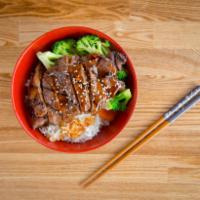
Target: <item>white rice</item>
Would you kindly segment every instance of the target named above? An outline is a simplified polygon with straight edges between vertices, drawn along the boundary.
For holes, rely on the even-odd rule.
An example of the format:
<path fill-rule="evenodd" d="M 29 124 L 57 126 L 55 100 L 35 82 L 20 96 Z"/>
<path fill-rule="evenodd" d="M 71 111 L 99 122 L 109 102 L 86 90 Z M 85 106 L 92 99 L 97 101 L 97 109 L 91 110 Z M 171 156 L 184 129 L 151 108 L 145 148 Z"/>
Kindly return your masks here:
<path fill-rule="evenodd" d="M 87 127 L 85 129 L 84 133 L 81 134 L 80 137 L 76 138 L 71 138 L 67 136 L 64 137 L 64 141 L 67 141 L 73 143 L 82 143 L 86 141 L 90 140 L 97 135 L 100 130 L 101 127 L 104 126 L 109 125 L 109 122 L 101 119 L 97 114 L 95 117 L 95 122 L 94 124 Z M 61 131 L 59 127 L 55 125 L 48 125 L 48 126 L 41 128 L 40 129 L 40 130 L 45 136 L 49 138 L 50 141 L 59 141 L 60 139 L 60 135 Z M 87 117 L 91 116 L 91 114 L 81 114 L 74 117 L 78 119 L 81 121 L 85 119 Z"/>

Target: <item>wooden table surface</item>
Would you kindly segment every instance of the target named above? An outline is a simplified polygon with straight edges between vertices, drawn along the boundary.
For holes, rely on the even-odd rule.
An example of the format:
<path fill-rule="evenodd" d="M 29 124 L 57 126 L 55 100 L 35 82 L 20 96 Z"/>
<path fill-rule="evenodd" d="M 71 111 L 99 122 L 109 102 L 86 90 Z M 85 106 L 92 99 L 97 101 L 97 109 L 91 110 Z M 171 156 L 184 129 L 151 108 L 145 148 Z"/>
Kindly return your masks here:
<path fill-rule="evenodd" d="M 84 190 L 79 187 L 78 183 L 109 159 L 164 112 L 195 85 L 200 84 L 200 1 L 180 0 L 176 1 L 164 0 L 123 1 L 115 0 L 92 0 L 87 2 L 75 0 L 71 1 L 58 0 L 52 1 L 42 0 L 38 1 L 30 0 L 0 0 L 0 114 L 0 199 L 5 200 L 84 200 L 99 200 L 103 199 L 116 200 L 151 200 L 155 199 L 162 200 L 196 200 L 200 198 L 200 105 L 198 105 L 142 148 L 89 188 Z M 12 72 L 16 61 L 22 51 L 31 41 L 45 32 L 55 28 L 70 25 L 82 25 L 98 29 L 108 34 L 120 43 L 128 53 L 134 62 L 139 84 L 139 96 L 135 112 L 125 129 L 110 143 L 96 150 L 86 153 L 76 155 L 60 153 L 48 149 L 32 140 L 24 131 L 19 124 L 12 110 L 10 92 Z"/>

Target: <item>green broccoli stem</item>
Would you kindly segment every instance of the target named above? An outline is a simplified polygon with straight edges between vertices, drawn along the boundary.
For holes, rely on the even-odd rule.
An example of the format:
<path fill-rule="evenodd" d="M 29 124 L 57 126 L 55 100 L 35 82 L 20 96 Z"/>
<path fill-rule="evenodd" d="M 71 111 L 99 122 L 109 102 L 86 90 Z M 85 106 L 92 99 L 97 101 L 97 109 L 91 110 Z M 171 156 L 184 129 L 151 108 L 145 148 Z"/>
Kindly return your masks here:
<path fill-rule="evenodd" d="M 46 68 L 47 69 L 48 69 L 54 65 L 56 63 L 54 62 L 57 58 L 58 60 L 61 56 L 62 58 L 62 55 L 58 55 L 49 51 L 45 51 L 47 52 L 37 52 L 36 54 L 38 58 L 41 62 Z"/>

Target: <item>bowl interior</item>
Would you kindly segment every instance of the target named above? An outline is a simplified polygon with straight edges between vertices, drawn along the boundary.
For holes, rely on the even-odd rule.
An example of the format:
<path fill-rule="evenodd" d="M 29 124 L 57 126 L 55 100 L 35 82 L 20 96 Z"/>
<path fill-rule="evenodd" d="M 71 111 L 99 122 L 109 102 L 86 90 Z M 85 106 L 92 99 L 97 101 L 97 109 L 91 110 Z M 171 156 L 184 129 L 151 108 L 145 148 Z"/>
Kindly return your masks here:
<path fill-rule="evenodd" d="M 67 152 L 75 153 L 82 152 L 94 149 L 108 142 L 118 134 L 122 129 L 125 125 L 129 119 L 134 109 L 136 101 L 137 93 L 137 88 L 136 77 L 133 66 L 127 54 L 115 41 L 105 34 L 96 30 L 85 27 L 64 27 L 48 32 L 37 39 L 30 44 L 25 50 L 22 54 L 17 63 L 13 74 L 12 87 L 12 96 L 13 106 L 18 119 L 23 127 L 29 135 L 33 137 L 37 141 L 42 144 L 52 149 L 60 151 Z M 127 56 L 128 60 L 127 64 L 127 68 L 129 75 L 127 82 L 128 86 L 132 90 L 133 97 L 129 103 L 126 111 L 118 113 L 114 120 L 113 120 L 109 126 L 103 127 L 98 135 L 91 140 L 84 143 L 78 144 L 73 144 L 65 142 L 51 142 L 38 131 L 32 129 L 28 119 L 28 114 L 25 105 L 24 101 L 25 83 L 36 64 L 37 63 L 36 52 L 41 51 L 47 50 L 55 41 L 69 37 L 75 38 L 86 34 L 93 34 L 97 35 L 101 38 L 109 40 L 114 48 L 118 50 Z"/>

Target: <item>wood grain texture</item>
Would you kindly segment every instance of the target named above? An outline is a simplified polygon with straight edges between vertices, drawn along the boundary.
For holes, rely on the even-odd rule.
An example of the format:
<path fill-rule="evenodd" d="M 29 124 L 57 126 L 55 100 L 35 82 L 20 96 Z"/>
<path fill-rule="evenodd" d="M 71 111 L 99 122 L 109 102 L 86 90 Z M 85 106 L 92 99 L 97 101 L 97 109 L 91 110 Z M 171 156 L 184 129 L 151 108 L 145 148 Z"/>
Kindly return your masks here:
<path fill-rule="evenodd" d="M 12 1 L 0 0 L 0 124 L 0 199 L 9 200 L 13 199 L 20 200 L 50 199 L 91 200 L 105 199 L 114 200 L 147 200 L 189 200 L 187 199 L 198 200 L 200 195 L 200 105 L 198 105 L 178 120 L 170 127 L 162 131 L 158 136 L 100 180 L 93 186 L 85 190 L 80 189 L 78 183 L 109 159 L 126 144 L 127 144 L 193 87 L 200 83 L 200 1 L 177 0 L 173 1 L 168 0 L 122 1 L 116 0 L 106 1 L 70 1 L 58 0 L 50 1 L 18 0 Z M 36 143 L 22 130 L 12 110 L 10 95 L 10 89 L 12 73 L 16 60 L 25 47 L 34 39 L 45 32 L 58 27 L 71 25 L 82 25 L 96 28 L 108 34 L 120 43 L 130 56 L 134 63 L 138 78 L 139 88 L 139 95 L 135 113 L 126 127 L 118 137 L 103 147 L 87 153 L 74 155 L 59 153 L 48 149 Z"/>

